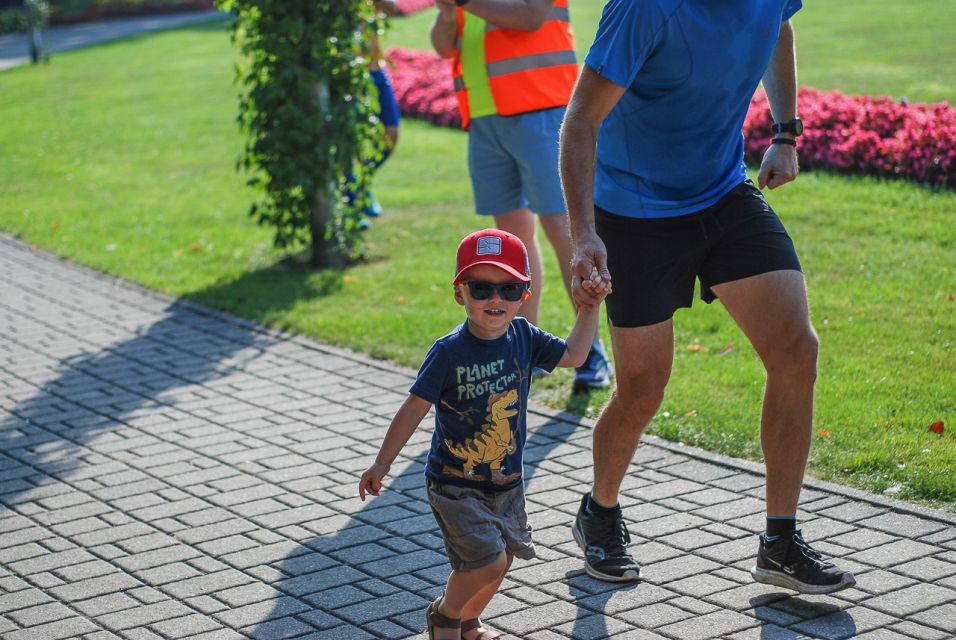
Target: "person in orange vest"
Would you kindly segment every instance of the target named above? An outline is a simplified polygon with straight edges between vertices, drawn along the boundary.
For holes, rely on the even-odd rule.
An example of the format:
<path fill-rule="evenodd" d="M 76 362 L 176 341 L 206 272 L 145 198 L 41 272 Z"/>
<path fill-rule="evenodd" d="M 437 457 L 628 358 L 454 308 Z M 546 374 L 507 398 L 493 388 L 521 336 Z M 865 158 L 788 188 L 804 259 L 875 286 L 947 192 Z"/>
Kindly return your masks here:
<path fill-rule="evenodd" d="M 494 216 L 495 226 L 520 237 L 528 249 L 534 291 L 540 292 L 543 282 L 542 253 L 536 237 L 537 218 L 555 252 L 566 291 L 570 298 L 571 250 L 567 211 L 558 172 L 558 140 L 561 123 L 579 72 L 567 0 L 437 0 L 438 12 L 430 33 L 433 46 L 440 56 L 453 59 L 454 84 L 464 128 L 468 131 L 468 162 L 477 214 Z M 596 332 L 587 362 L 575 371 L 574 390 L 609 387 L 612 373 L 606 353 Z M 535 296 L 525 304 L 522 313 L 532 324 L 538 321 L 540 296 Z"/>

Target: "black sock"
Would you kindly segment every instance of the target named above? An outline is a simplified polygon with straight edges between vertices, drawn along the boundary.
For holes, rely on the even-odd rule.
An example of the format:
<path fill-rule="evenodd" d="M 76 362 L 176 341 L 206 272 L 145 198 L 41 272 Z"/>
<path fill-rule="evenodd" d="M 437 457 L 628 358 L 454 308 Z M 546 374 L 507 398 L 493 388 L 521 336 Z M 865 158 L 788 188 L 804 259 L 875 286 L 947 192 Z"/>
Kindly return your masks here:
<path fill-rule="evenodd" d="M 602 505 L 596 501 L 592 494 L 589 493 L 589 497 L 587 503 L 587 512 L 611 513 L 620 509 L 619 502 L 611 506 L 606 506 Z"/>
<path fill-rule="evenodd" d="M 796 531 L 796 518 L 784 516 L 768 516 L 766 522 L 766 536 L 769 541 L 773 541 L 784 535 L 790 534 Z"/>

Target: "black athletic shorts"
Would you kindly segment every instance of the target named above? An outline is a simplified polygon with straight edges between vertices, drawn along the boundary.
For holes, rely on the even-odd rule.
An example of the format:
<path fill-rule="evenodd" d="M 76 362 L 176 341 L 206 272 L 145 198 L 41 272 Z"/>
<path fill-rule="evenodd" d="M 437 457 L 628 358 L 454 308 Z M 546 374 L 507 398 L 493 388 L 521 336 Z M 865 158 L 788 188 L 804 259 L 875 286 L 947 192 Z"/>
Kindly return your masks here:
<path fill-rule="evenodd" d="M 736 187 L 715 204 L 696 213 L 672 218 L 632 218 L 616 215 L 595 206 L 595 228 L 607 248 L 609 269 L 614 292 L 606 298 L 609 320 L 613 326 L 626 328 L 652 325 L 670 319 L 678 308 L 691 307 L 696 277 L 701 283 L 701 299 L 710 304 L 715 298 L 711 286 L 778 270 L 802 270 L 792 242 L 783 225 L 752 181 L 747 180 Z"/>

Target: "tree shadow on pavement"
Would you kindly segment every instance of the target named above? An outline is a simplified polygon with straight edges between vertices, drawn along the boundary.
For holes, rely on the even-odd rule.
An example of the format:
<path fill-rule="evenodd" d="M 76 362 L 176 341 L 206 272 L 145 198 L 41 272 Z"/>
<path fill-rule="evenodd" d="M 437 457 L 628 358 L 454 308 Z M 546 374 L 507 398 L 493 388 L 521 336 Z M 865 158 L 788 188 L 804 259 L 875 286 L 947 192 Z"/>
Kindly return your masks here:
<path fill-rule="evenodd" d="M 148 468 L 162 461 L 157 457 L 189 444 L 190 428 L 215 419 L 208 414 L 199 419 L 194 413 L 208 398 L 202 387 L 246 367 L 277 339 L 238 321 L 234 323 L 187 303 L 174 302 L 164 310 L 145 310 L 101 300 L 94 312 L 72 307 L 69 300 L 53 304 L 28 292 L 20 303 L 35 317 L 56 317 L 48 325 L 34 320 L 10 322 L 11 327 L 29 326 L 29 335 L 23 337 L 15 329 L 6 335 L 4 349 L 26 365 L 0 389 L 0 397 L 7 399 L 6 416 L 0 423 L 2 490 L 0 501 L 9 506 L 59 493 L 51 486 L 121 472 L 141 475 L 144 482 L 151 480 Z M 201 435 L 209 436 L 212 429 L 208 425 Z M 46 513 L 34 514 L 42 523 Z M 61 512 L 56 521 L 69 516 Z M 40 488 L 30 480 L 42 481 Z"/>

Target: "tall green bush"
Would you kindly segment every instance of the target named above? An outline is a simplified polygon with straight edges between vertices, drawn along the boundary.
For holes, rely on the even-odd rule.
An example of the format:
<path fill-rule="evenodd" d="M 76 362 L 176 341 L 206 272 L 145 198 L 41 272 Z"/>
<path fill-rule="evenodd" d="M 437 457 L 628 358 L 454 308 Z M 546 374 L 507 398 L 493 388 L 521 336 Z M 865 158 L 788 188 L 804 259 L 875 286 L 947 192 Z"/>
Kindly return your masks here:
<path fill-rule="evenodd" d="M 376 16 L 370 0 L 218 0 L 217 6 L 234 14 L 232 36 L 243 54 L 235 77 L 241 88 L 238 122 L 246 134 L 246 143 L 238 165 L 251 174 L 249 184 L 262 192 L 262 198 L 251 206 L 250 213 L 259 223 L 274 226 L 276 246 L 293 248 L 311 243 L 314 266 L 338 266 L 362 253 L 360 214 L 366 203 L 362 197 L 350 202 L 343 195 L 346 180 L 352 177 L 358 193 L 365 193 L 368 179 L 367 163 L 382 154 L 382 128 L 376 117 L 377 97 L 367 69 L 368 31 L 377 27 Z"/>

